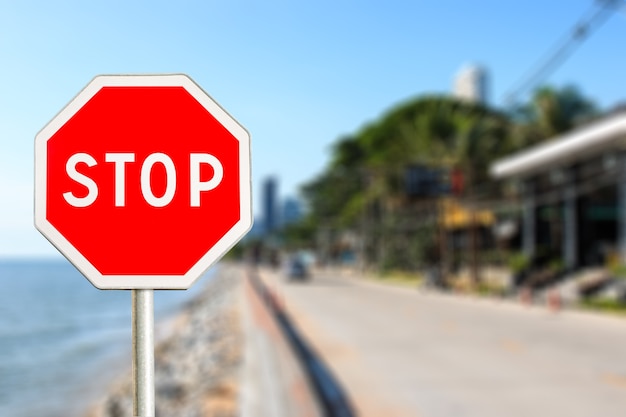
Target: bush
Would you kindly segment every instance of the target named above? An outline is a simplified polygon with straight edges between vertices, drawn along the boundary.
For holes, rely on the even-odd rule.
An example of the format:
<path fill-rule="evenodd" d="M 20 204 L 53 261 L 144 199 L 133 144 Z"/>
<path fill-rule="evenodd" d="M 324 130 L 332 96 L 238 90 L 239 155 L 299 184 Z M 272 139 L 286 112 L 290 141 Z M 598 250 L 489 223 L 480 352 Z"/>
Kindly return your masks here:
<path fill-rule="evenodd" d="M 529 258 L 524 254 L 522 253 L 512 254 L 508 263 L 513 273 L 519 273 L 527 269 L 530 263 Z"/>

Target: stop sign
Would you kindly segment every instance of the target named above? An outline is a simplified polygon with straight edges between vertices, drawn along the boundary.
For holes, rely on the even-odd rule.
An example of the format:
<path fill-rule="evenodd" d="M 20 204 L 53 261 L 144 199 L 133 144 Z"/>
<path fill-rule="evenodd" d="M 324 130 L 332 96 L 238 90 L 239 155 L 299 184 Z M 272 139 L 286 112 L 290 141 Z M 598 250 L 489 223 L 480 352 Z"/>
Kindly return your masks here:
<path fill-rule="evenodd" d="M 97 287 L 103 289 L 185 289 L 247 233 L 252 224 L 250 172 L 250 142 L 248 132 L 240 125 L 195 83 L 185 75 L 140 75 L 134 76 L 97 76 L 55 117 L 37 135 L 35 141 L 35 222 L 37 229 Z"/>

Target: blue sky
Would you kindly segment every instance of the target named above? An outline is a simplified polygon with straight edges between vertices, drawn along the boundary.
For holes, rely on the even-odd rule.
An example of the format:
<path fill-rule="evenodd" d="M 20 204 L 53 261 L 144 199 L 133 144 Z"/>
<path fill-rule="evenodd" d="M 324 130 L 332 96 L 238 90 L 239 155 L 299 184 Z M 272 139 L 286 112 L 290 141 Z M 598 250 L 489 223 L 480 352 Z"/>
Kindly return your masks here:
<path fill-rule="evenodd" d="M 352 133 L 396 103 L 424 93 L 449 93 L 455 73 L 468 61 L 485 65 L 491 73 L 491 104 L 500 106 L 504 95 L 592 6 L 593 0 L 514 1 L 478 0 L 397 1 L 318 0 L 314 2 L 288 0 L 176 1 L 114 1 L 0 2 L 0 222 L 0 256 L 51 256 L 57 251 L 33 228 L 33 143 L 35 134 L 96 75 L 120 73 L 187 73 L 251 132 L 252 139 L 253 181 L 257 189 L 264 176 L 277 175 L 283 195 L 294 194 L 300 184 L 314 177 L 326 165 L 330 146 L 339 136 Z M 626 99 L 626 60 L 622 53 L 626 30 L 626 14 L 617 13 L 545 82 L 557 85 L 574 83 L 604 109 Z"/>

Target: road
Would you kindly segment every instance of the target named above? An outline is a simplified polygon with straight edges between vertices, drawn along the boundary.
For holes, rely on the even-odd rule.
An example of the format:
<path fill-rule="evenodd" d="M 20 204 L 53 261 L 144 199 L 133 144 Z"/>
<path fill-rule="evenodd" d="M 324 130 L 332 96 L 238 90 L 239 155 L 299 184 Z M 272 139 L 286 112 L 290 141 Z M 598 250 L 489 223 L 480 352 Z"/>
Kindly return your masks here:
<path fill-rule="evenodd" d="M 275 292 L 299 328 L 344 386 L 361 417 L 399 417 L 412 416 L 435 417 L 489 417 L 546 416 L 589 417 L 626 415 L 626 319 L 571 312 L 551 312 L 541 307 L 527 307 L 514 303 L 425 292 L 412 288 L 398 288 L 332 272 L 319 272 L 308 283 L 288 283 L 281 274 L 265 270 L 261 276 Z"/>

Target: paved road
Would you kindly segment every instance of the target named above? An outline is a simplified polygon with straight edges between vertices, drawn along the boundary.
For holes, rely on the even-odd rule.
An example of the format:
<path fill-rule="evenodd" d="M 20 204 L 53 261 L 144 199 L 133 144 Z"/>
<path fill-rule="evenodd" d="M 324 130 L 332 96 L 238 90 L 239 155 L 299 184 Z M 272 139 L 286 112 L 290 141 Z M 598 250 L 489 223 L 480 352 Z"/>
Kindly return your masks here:
<path fill-rule="evenodd" d="M 626 320 L 573 313 L 553 313 L 538 307 L 531 308 L 509 303 L 421 292 L 415 289 L 390 287 L 328 272 L 319 272 L 309 284 L 287 283 L 281 275 L 264 270 L 262 276 L 277 293 L 300 328 L 346 388 L 361 416 L 392 417 L 417 416 L 430 417 L 515 417 L 520 416 L 573 417 L 626 416 Z"/>

